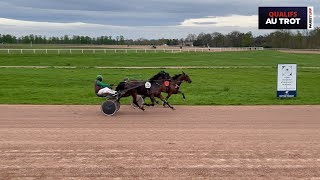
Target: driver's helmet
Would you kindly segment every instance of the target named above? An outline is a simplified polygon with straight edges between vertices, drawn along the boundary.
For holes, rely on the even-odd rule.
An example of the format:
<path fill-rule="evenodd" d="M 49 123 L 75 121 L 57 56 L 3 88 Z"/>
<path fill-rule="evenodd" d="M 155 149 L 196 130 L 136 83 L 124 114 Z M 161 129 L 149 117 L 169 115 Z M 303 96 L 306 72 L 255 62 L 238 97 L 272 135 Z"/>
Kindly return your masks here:
<path fill-rule="evenodd" d="M 96 79 L 100 81 L 104 80 L 103 79 L 102 75 L 97 75 L 97 78 Z"/>

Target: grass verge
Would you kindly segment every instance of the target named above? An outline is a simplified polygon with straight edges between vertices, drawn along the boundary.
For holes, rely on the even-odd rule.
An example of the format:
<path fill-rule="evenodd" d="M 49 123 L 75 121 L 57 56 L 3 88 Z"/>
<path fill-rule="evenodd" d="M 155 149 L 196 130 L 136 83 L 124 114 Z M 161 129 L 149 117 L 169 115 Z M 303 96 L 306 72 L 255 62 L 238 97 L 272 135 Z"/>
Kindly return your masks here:
<path fill-rule="evenodd" d="M 275 97 L 276 91 L 276 68 L 261 68 L 259 69 L 191 69 L 185 70 L 190 76 L 193 81 L 191 84 L 184 83 L 180 89 L 186 93 L 187 100 L 183 101 L 181 95 L 174 95 L 169 101 L 174 104 L 197 105 L 263 105 L 286 104 L 320 104 L 320 96 L 318 96 L 320 87 L 320 69 L 298 69 L 298 97 L 293 99 L 283 100 L 279 100 Z M 101 103 L 104 99 L 96 97 L 93 91 L 93 82 L 97 74 L 104 75 L 106 82 L 116 84 L 126 77 L 133 79 L 148 79 L 160 70 L 154 69 L 135 70 L 133 69 L 111 69 L 107 70 L 88 68 L 64 69 L 56 69 L 52 68 L 46 69 L 0 69 L 0 104 L 97 104 Z M 179 70 L 171 69 L 167 70 L 172 75 L 180 72 Z M 130 98 L 122 99 L 122 103 L 128 103 Z"/>
<path fill-rule="evenodd" d="M 155 66 L 159 67 L 170 66 L 270 66 L 275 67 L 279 63 L 297 63 L 300 67 L 304 66 L 315 67 L 313 66 L 320 67 L 320 54 L 292 54 L 275 51 L 264 50 L 266 51 L 254 51 L 232 52 L 202 53 L 144 53 L 116 53 L 98 54 L 62 54 L 58 55 L 54 54 L 0 54 L 0 66 L 72 66 L 83 67 L 106 66 Z"/>

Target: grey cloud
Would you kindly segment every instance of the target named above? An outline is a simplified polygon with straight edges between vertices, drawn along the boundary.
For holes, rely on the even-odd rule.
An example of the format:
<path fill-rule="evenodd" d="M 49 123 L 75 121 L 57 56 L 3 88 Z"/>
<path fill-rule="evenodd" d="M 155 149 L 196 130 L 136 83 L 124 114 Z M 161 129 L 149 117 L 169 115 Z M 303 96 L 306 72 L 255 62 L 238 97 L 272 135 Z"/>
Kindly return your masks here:
<path fill-rule="evenodd" d="M 58 0 L 9 0 L 0 0 L 0 4 L 6 3 L 0 6 L 0 17 L 15 19 L 39 21 L 60 22 L 80 22 L 132 26 L 176 25 L 186 19 L 195 18 L 200 18 L 208 16 L 224 16 L 233 14 L 244 15 L 250 15 L 257 14 L 258 6 L 284 5 L 289 6 L 297 5 L 302 6 L 313 5 L 316 9 L 320 9 L 319 3 L 315 0 L 309 0 L 308 3 L 289 0 L 284 0 L 280 2 L 274 2 L 273 0 L 257 1 L 253 2 L 250 0 L 224 0 L 226 1 L 211 0 L 126 0 L 117 1 L 111 0 Z"/>
<path fill-rule="evenodd" d="M 20 28 L 9 26 L 4 25 L 0 25 L 0 28 L 4 34 L 9 33 L 17 36 L 31 34 L 37 34 L 49 36 L 62 36 L 66 34 L 69 35 L 82 35 L 95 36 L 110 35 L 114 37 L 119 35 L 123 35 L 127 38 L 137 39 L 140 38 L 146 38 L 150 39 L 157 38 L 185 38 L 189 33 L 193 33 L 198 34 L 201 32 L 209 33 L 216 32 L 227 33 L 236 30 L 244 32 L 252 31 L 256 35 L 261 33 L 261 31 L 249 29 L 250 28 L 228 27 L 224 27 L 210 28 L 206 27 L 202 28 L 198 27 L 189 27 L 187 28 L 179 26 L 164 26 L 130 27 L 125 28 L 121 27 L 114 27 L 112 26 L 108 27 L 104 26 L 100 27 L 83 27 L 79 28 L 73 27 L 68 28 L 64 27 L 43 28 L 31 27 Z M 264 31 L 265 33 L 270 31 Z"/>
<path fill-rule="evenodd" d="M 316 14 L 320 15 L 320 5 L 319 0 L 298 1 L 288 0 L 275 1 L 271 0 L 256 1 L 250 0 L 89 0 L 0 0 L 0 18 L 4 18 L 31 21 L 50 22 L 79 22 L 128 27 L 123 29 L 106 26 L 108 27 L 93 29 L 88 28 L 67 30 L 59 29 L 14 29 L 13 27 L 3 26 L 0 27 L 0 33 L 10 32 L 23 33 L 33 33 L 57 35 L 69 34 L 71 31 L 73 34 L 98 35 L 104 35 L 106 34 L 117 35 L 121 34 L 127 37 L 137 38 L 142 37 L 160 37 L 183 37 L 188 33 L 211 32 L 215 31 L 224 32 L 228 32 L 232 30 L 251 31 L 261 34 L 268 32 L 255 29 L 238 29 L 235 27 L 212 28 L 200 27 L 194 28 L 190 27 L 189 28 L 176 26 L 187 19 L 202 18 L 209 16 L 225 16 L 233 14 L 242 15 L 256 15 L 259 6 L 314 6 Z M 316 17 L 314 22 L 320 26 L 320 17 Z"/>
<path fill-rule="evenodd" d="M 207 25 L 218 24 L 215 22 L 194 22 L 194 24 L 203 25 Z"/>

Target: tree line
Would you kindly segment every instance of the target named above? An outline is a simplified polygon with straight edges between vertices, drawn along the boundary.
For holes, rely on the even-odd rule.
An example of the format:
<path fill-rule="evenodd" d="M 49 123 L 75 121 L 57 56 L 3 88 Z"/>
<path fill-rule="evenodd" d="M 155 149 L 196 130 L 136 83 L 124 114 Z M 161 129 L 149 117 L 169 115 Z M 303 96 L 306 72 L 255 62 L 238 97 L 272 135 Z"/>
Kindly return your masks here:
<path fill-rule="evenodd" d="M 279 30 L 265 35 L 261 35 L 254 37 L 251 32 L 243 33 L 236 31 L 231 32 L 225 35 L 224 34 L 215 32 L 210 34 L 200 33 L 199 35 L 189 34 L 186 39 L 186 41 L 191 41 L 196 46 L 219 47 L 243 47 L 256 46 L 270 48 L 291 48 L 295 49 L 320 48 L 320 27 L 310 31 L 305 30 L 301 31 Z"/>
<path fill-rule="evenodd" d="M 60 37 L 56 37 L 52 36 L 48 37 L 39 35 L 32 35 L 34 34 L 18 37 L 9 34 L 3 35 L 0 34 L 0 43 L 11 44 L 31 44 L 29 43 L 38 44 L 88 44 L 103 45 L 101 44 L 110 45 L 123 45 L 125 44 L 125 40 L 123 36 L 117 36 L 114 38 L 111 36 L 89 37 L 90 36 L 79 36 L 75 35 L 71 36 L 65 35 Z"/>
<path fill-rule="evenodd" d="M 210 33 L 190 34 L 185 38 L 177 39 L 167 39 L 163 38 L 159 39 L 146 39 L 142 38 L 134 40 L 132 39 L 125 39 L 124 36 L 115 36 L 117 37 L 107 36 L 94 37 L 84 36 L 70 36 L 66 35 L 61 37 L 50 37 L 35 35 L 30 35 L 18 37 L 7 34 L 5 35 L 0 35 L 0 43 L 11 44 L 24 44 L 28 43 L 41 44 L 84 44 L 107 45 L 151 45 L 156 46 L 160 45 L 177 46 L 188 46 L 211 47 L 248 47 L 253 46 L 271 48 L 320 48 L 320 27 L 310 31 L 305 30 L 301 31 L 279 30 L 263 35 L 253 36 L 252 32 L 247 32 L 245 33 L 237 31 L 233 31 L 227 34 L 224 34 L 217 32 Z"/>

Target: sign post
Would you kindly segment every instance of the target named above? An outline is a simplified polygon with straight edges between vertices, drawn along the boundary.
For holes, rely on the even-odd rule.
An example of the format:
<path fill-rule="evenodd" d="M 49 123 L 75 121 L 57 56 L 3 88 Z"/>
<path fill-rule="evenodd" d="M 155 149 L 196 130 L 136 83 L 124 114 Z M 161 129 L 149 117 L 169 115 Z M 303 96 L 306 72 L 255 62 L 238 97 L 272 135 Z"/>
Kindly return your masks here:
<path fill-rule="evenodd" d="M 280 98 L 296 97 L 297 95 L 297 64 L 278 64 L 277 86 L 277 97 Z"/>

